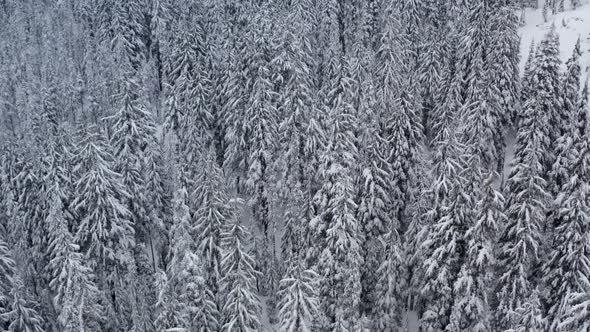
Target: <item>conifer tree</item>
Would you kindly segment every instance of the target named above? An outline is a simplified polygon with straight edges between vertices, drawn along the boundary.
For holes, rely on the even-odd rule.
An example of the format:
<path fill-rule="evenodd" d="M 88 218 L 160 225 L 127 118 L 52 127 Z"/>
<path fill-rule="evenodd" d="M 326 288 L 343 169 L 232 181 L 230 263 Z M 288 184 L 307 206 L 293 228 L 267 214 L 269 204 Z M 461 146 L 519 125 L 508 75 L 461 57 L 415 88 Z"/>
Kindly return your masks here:
<path fill-rule="evenodd" d="M 590 144 L 588 135 L 578 136 L 573 129 L 566 139 L 572 141 L 561 156 L 566 171 L 556 198 L 553 225 L 554 229 L 551 233 L 553 245 L 549 247 L 548 259 L 543 266 L 543 281 L 547 291 L 547 296 L 544 300 L 548 309 L 547 318 L 549 331 L 558 331 L 562 322 L 568 313 L 568 294 L 579 293 L 583 291 L 582 287 L 584 280 L 590 278 L 590 247 L 586 240 L 588 235 L 590 222 L 588 212 L 587 194 L 590 175 L 587 170 L 587 165 L 590 161 Z"/>
<path fill-rule="evenodd" d="M 470 183 L 465 178 L 465 150 L 456 132 L 458 111 L 461 107 L 460 103 L 461 87 L 453 67 L 446 73 L 449 84 L 446 88 L 444 102 L 435 108 L 432 115 L 432 132 L 434 136 L 431 143 L 433 148 L 432 163 L 433 180 L 424 193 L 429 201 L 423 215 L 426 227 L 424 241 L 421 245 L 420 250 L 424 260 L 421 262 L 420 271 L 416 276 L 421 279 L 419 289 L 425 305 L 424 311 L 420 317 L 422 326 L 427 330 L 445 329 L 449 322 L 449 317 L 453 301 L 452 290 L 458 275 L 461 263 L 464 257 L 464 240 L 462 236 L 466 230 L 466 211 L 469 211 L 470 197 L 463 194 L 464 185 Z"/>
<path fill-rule="evenodd" d="M 128 197 L 129 194 L 122 189 L 120 183 L 120 175 L 112 170 L 113 158 L 109 147 L 100 133 L 94 132 L 94 128 L 88 128 L 89 132 L 86 137 L 83 137 L 78 148 L 74 151 L 76 168 L 80 171 L 80 177 L 75 184 L 76 197 L 71 204 L 80 218 L 80 223 L 77 228 L 75 237 L 82 250 L 90 259 L 93 266 L 107 264 L 106 262 L 115 262 L 123 258 L 118 253 L 124 254 L 134 246 L 133 229 L 129 219 L 129 212 L 119 199 Z"/>
<path fill-rule="evenodd" d="M 10 253 L 7 244 L 0 238 L 0 322 L 2 322 L 1 326 L 5 328 L 8 322 L 4 316 L 9 310 L 10 293 L 12 288 L 13 272 L 14 274 L 15 264 L 14 260 L 10 257 Z"/>
<path fill-rule="evenodd" d="M 318 308 L 317 290 L 319 279 L 319 275 L 312 270 L 305 270 L 303 260 L 294 255 L 290 257 L 290 263 L 285 277 L 280 282 L 280 289 L 279 293 L 281 300 L 279 313 L 281 330 L 289 332 L 310 332 L 314 330 L 314 324 Z"/>
<path fill-rule="evenodd" d="M 208 292 L 207 294 L 212 296 L 207 300 L 211 302 L 216 306 L 206 307 L 206 309 L 211 309 L 210 315 L 215 317 L 216 321 L 221 321 L 220 312 L 222 306 L 221 281 L 221 262 L 223 254 L 222 241 L 222 233 L 228 228 L 228 223 L 231 219 L 231 207 L 228 206 L 228 200 L 223 191 L 224 186 L 221 169 L 217 166 L 215 153 L 212 148 L 208 154 L 204 155 L 201 171 L 197 180 L 201 184 L 197 190 L 196 195 L 197 206 L 199 207 L 195 215 L 195 220 L 196 234 L 198 234 L 198 243 L 197 252 L 203 264 L 204 269 L 205 286 Z"/>
<path fill-rule="evenodd" d="M 492 304 L 490 300 L 489 287 L 493 282 L 495 265 L 494 248 L 498 226 L 504 223 L 503 207 L 504 199 L 494 188 L 494 174 L 489 172 L 486 178 L 484 174 L 478 176 L 482 184 L 476 183 L 475 189 L 481 185 L 481 192 L 477 192 L 478 188 L 472 193 L 477 201 L 473 207 L 475 211 L 469 216 L 475 218 L 465 234 L 466 252 L 466 257 L 453 290 L 456 298 L 452 309 L 448 331 L 492 331 Z M 478 172 L 478 169 L 471 169 L 472 172 Z M 476 166 L 479 162 L 472 161 Z M 478 158 L 473 154 L 471 158 Z"/>
<path fill-rule="evenodd" d="M 536 99 L 532 98 L 527 103 L 520 118 L 517 140 L 515 146 L 515 157 L 513 161 L 508 181 L 506 213 L 508 220 L 506 227 L 502 230 L 499 242 L 499 276 L 497 286 L 499 304 L 496 315 L 497 328 L 508 328 L 513 326 L 514 322 L 512 313 L 528 299 L 533 289 L 531 276 L 533 267 L 538 263 L 542 228 L 546 222 L 546 215 L 549 199 L 546 182 L 543 177 L 546 167 L 547 144 L 550 138 L 545 121 L 547 115 L 544 109 L 537 106 Z"/>
<path fill-rule="evenodd" d="M 550 169 L 555 160 L 555 146 L 557 139 L 563 135 L 567 129 L 567 121 L 565 121 L 560 110 L 563 106 L 561 95 L 561 84 L 559 71 L 561 63 L 559 56 L 559 39 L 553 26 L 550 31 L 539 45 L 535 58 L 535 64 L 530 87 L 532 92 L 525 103 L 523 108 L 537 108 L 536 112 L 541 112 L 546 115 L 546 120 L 540 119 L 543 131 L 547 132 L 547 140 L 540 142 L 548 152 L 544 156 L 540 156 L 543 169 L 543 173 L 539 175 L 547 180 Z"/>
<path fill-rule="evenodd" d="M 347 63 L 346 71 L 341 80 L 334 80 L 335 87 L 341 91 L 332 97 L 334 104 L 330 111 L 331 127 L 331 140 L 322 159 L 322 164 L 319 171 L 324 184 L 313 198 L 317 214 L 310 223 L 314 230 L 313 241 L 318 251 L 317 270 L 324 278 L 320 284 L 319 294 L 321 313 L 321 331 L 352 329 L 356 320 L 360 315 L 360 269 L 362 261 L 359 240 L 359 225 L 355 213 L 357 206 L 354 200 L 353 177 L 357 155 L 355 140 L 353 134 L 354 122 L 350 94 L 352 82 L 349 77 L 351 61 Z M 334 73 L 339 69 L 333 68 Z"/>
<path fill-rule="evenodd" d="M 562 132 L 555 143 L 555 151 L 556 157 L 549 175 L 549 179 L 551 187 L 551 192 L 555 195 L 559 194 L 562 187 L 569 180 L 571 169 L 569 155 L 573 145 L 579 140 L 579 133 L 576 129 L 576 123 L 582 113 L 578 110 L 580 99 L 579 93 L 580 87 L 580 69 L 579 60 L 581 53 L 579 39 L 574 49 L 572 57 L 566 63 L 566 71 L 563 76 L 561 89 L 560 89 L 563 107 L 560 112 L 560 121 Z"/>
<path fill-rule="evenodd" d="M 97 274 L 97 285 L 109 300 L 105 305 L 105 309 L 111 319 L 105 322 L 108 326 L 123 326 L 127 324 L 123 321 L 129 317 L 123 312 L 130 307 L 122 305 L 124 299 L 123 290 L 120 286 L 124 271 L 130 260 L 135 243 L 133 226 L 130 220 L 130 212 L 120 200 L 129 196 L 122 188 L 120 175 L 112 170 L 113 166 L 113 158 L 109 147 L 100 133 L 93 128 L 86 128 L 89 132 L 82 138 L 79 146 L 74 151 L 74 167 L 79 173 L 79 177 L 75 184 L 75 197 L 71 205 L 80 221 L 75 230 L 74 240 L 80 247 L 80 251 L 87 257 L 89 265 Z"/>
<path fill-rule="evenodd" d="M 74 238 L 68 229 L 67 221 L 64 217 L 61 198 L 58 193 L 54 193 L 51 202 L 47 222 L 51 240 L 49 247 L 50 253 L 49 270 L 51 271 L 52 279 L 49 285 L 55 292 L 54 302 L 59 312 L 58 317 L 62 331 L 76 331 L 99 328 L 96 324 L 102 319 L 102 309 L 100 305 L 100 293 L 93 280 L 94 276 L 91 269 L 84 264 L 83 256 L 79 251 L 79 246 L 74 242 Z"/>
<path fill-rule="evenodd" d="M 223 291 L 225 295 L 225 301 L 222 310 L 223 321 L 221 330 L 228 332 L 252 332 L 257 330 L 260 325 L 260 321 L 258 317 L 260 306 L 259 300 L 254 291 L 256 277 L 255 262 L 252 256 L 246 249 L 245 244 L 250 235 L 246 228 L 242 226 L 236 217 L 232 217 L 232 222 L 223 234 L 224 256 L 222 260 L 222 279 Z"/>
<path fill-rule="evenodd" d="M 483 17 L 479 19 L 489 21 L 484 28 L 484 38 L 490 38 L 486 41 L 489 46 L 489 52 L 483 51 L 484 62 L 482 66 L 490 71 L 487 78 L 493 87 L 489 92 L 490 96 L 488 101 L 497 124 L 493 136 L 496 155 L 494 157 L 497 162 L 496 172 L 502 172 L 504 165 L 504 152 L 506 147 L 505 138 L 505 132 L 508 126 L 513 126 L 520 97 L 519 56 L 520 39 L 518 33 L 518 18 L 514 5 L 499 2 L 485 5 L 487 10 L 482 13 L 490 18 Z"/>
<path fill-rule="evenodd" d="M 569 294 L 568 299 L 568 304 L 569 310 L 563 321 L 559 327 L 561 328 L 573 330 L 577 329 L 584 332 L 590 328 L 590 280 L 586 278 L 581 278 L 581 287 L 582 291 Z"/>
<path fill-rule="evenodd" d="M 25 298 L 24 290 L 24 286 L 18 276 L 13 275 L 12 286 L 12 290 L 10 294 L 9 306 L 8 310 L 0 315 L 0 320 L 8 322 L 7 331 L 12 332 L 19 332 L 23 331 L 32 332 L 44 332 L 43 325 L 43 319 L 35 308 L 36 307 L 35 303 Z"/>
<path fill-rule="evenodd" d="M 538 289 L 535 289 L 531 295 L 521 306 L 517 308 L 515 313 L 516 319 L 515 327 L 505 331 L 509 332 L 540 332 L 546 330 L 546 322 L 543 316 L 540 298 Z"/>

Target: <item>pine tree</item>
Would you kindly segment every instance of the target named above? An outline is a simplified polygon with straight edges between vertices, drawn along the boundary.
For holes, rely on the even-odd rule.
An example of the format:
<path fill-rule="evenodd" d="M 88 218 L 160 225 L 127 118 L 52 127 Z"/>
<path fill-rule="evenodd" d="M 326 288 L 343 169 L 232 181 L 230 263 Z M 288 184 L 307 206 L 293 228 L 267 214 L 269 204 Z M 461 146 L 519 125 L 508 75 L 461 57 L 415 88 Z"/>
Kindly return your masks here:
<path fill-rule="evenodd" d="M 484 62 L 482 65 L 490 71 L 487 78 L 491 84 L 489 102 L 495 120 L 498 124 L 493 136 L 496 155 L 494 157 L 498 165 L 495 171 L 502 172 L 504 165 L 504 152 L 506 147 L 505 138 L 505 132 L 508 126 L 513 126 L 520 96 L 519 55 L 520 39 L 518 35 L 518 18 L 514 5 L 500 3 L 487 5 L 487 12 L 489 23 L 484 27 L 485 31 L 491 30 L 488 37 L 489 52 L 483 51 Z"/>
<path fill-rule="evenodd" d="M 222 289 L 225 295 L 225 302 L 222 309 L 223 324 L 221 330 L 229 332 L 252 332 L 257 330 L 260 325 L 258 314 L 260 310 L 260 304 L 257 296 L 254 292 L 255 281 L 257 272 L 254 268 L 255 262 L 251 254 L 247 252 L 244 246 L 250 235 L 246 228 L 239 223 L 238 219 L 234 217 L 232 223 L 222 235 L 223 237 L 224 256 L 222 260 Z"/>
<path fill-rule="evenodd" d="M 289 266 L 285 277 L 280 282 L 280 289 L 279 294 L 281 298 L 279 315 L 280 317 L 281 330 L 289 332 L 309 332 L 313 331 L 318 307 L 317 291 L 319 279 L 319 275 L 312 270 L 305 270 L 303 260 L 296 256 L 291 256 Z"/>
<path fill-rule="evenodd" d="M 11 297 L 10 294 L 12 288 L 13 272 L 14 274 L 15 264 L 14 260 L 10 257 L 10 253 L 7 244 L 0 238 L 0 322 L 2 322 L 1 326 L 5 329 L 7 321 L 4 316 L 10 309 L 9 305 Z"/>
<path fill-rule="evenodd" d="M 49 247 L 50 255 L 49 268 L 51 272 L 52 279 L 49 285 L 55 292 L 54 302 L 59 312 L 58 317 L 62 331 L 77 331 L 98 328 L 97 323 L 103 318 L 99 291 L 94 282 L 92 270 L 84 264 L 83 257 L 79 250 L 79 246 L 74 242 L 74 238 L 68 229 L 67 222 L 63 214 L 63 208 L 61 198 L 58 194 L 54 192 L 47 221 L 51 240 Z"/>
<path fill-rule="evenodd" d="M 44 332 L 43 325 L 43 319 L 39 314 L 35 308 L 35 303 L 26 299 L 23 293 L 24 289 L 22 282 L 18 277 L 13 275 L 12 286 L 12 290 L 10 294 L 9 306 L 8 310 L 0 315 L 0 320 L 8 322 L 8 326 L 6 330 L 9 332 L 19 332 L 23 331 L 30 332 Z"/>
<path fill-rule="evenodd" d="M 555 228 L 552 233 L 552 246 L 550 246 L 548 259 L 543 266 L 543 281 L 547 291 L 547 296 L 544 300 L 548 309 L 547 317 L 549 329 L 553 331 L 558 331 L 562 322 L 568 313 L 568 294 L 579 293 L 583 291 L 582 287 L 584 280 L 590 278 L 590 247 L 586 240 L 589 231 L 590 219 L 586 200 L 590 178 L 586 165 L 590 162 L 590 142 L 587 133 L 582 137 L 577 136 L 573 129 L 567 140 L 572 141 L 564 151 L 562 158 L 566 176 L 562 178 L 562 182 L 556 198 L 553 224 Z"/>
<path fill-rule="evenodd" d="M 223 190 L 224 186 L 221 170 L 216 162 L 216 156 L 214 150 L 210 150 L 205 156 L 197 182 L 201 184 L 197 190 L 196 195 L 197 206 L 199 207 L 195 214 L 196 230 L 196 234 L 198 234 L 198 245 L 197 252 L 203 263 L 205 273 L 204 275 L 206 288 L 212 298 L 207 300 L 215 304 L 215 306 L 209 306 L 205 308 L 212 310 L 207 314 L 216 317 L 216 321 L 221 321 L 220 311 L 223 304 L 220 290 L 221 270 L 221 262 L 223 254 L 222 241 L 222 234 L 226 229 L 231 218 L 231 209 L 228 205 L 228 200 Z"/>
<path fill-rule="evenodd" d="M 555 143 L 555 148 L 556 158 L 552 166 L 549 180 L 551 187 L 551 191 L 555 196 L 559 193 L 563 186 L 568 180 L 571 172 L 570 167 L 570 162 L 568 154 L 570 153 L 571 147 L 579 137 L 576 128 L 576 123 L 581 113 L 578 110 L 580 100 L 579 96 L 580 86 L 580 70 L 579 59 L 581 55 L 579 39 L 574 49 L 572 57 L 566 63 L 566 72 L 563 76 L 562 85 L 560 89 L 563 107 L 560 112 L 560 122 L 562 130 L 561 134 Z"/>
<path fill-rule="evenodd" d="M 587 331 L 590 327 L 590 279 L 582 277 L 581 280 L 581 285 L 582 291 L 569 294 L 568 299 L 568 304 L 569 310 L 562 323 L 559 327 L 562 328 L 572 330 Z"/>
<path fill-rule="evenodd" d="M 453 290 L 456 297 L 451 314 L 447 331 L 493 331 L 491 319 L 492 305 L 489 294 L 489 286 L 494 280 L 493 272 L 495 268 L 494 245 L 498 228 L 506 221 L 503 212 L 504 199 L 494 188 L 494 173 L 489 173 L 485 179 L 483 173 L 476 177 L 484 181 L 480 184 L 476 184 L 475 188 L 481 187 L 481 192 L 477 192 L 478 188 L 472 193 L 477 201 L 472 215 L 475 219 L 465 234 L 465 243 L 467 244 L 466 257 Z M 470 169 L 475 173 L 480 171 L 476 169 Z M 472 160 L 475 165 L 479 163 Z"/>
<path fill-rule="evenodd" d="M 445 101 L 435 108 L 431 117 L 433 138 L 431 144 L 433 148 L 432 163 L 433 181 L 424 193 L 429 201 L 423 215 L 426 227 L 424 240 L 420 249 L 423 259 L 419 271 L 413 272 L 420 280 L 420 293 L 425 307 L 420 319 L 424 330 L 444 330 L 448 324 L 453 300 L 452 291 L 465 255 L 465 243 L 462 235 L 466 230 L 466 217 L 470 210 L 471 198 L 465 194 L 469 181 L 465 179 L 465 150 L 456 132 L 458 112 L 461 106 L 461 88 L 455 66 L 445 73 L 449 84 L 445 89 Z"/>
<path fill-rule="evenodd" d="M 539 290 L 535 289 L 529 298 L 521 306 L 517 308 L 515 313 L 516 317 L 516 321 L 515 328 L 508 329 L 507 332 L 540 332 L 546 330 L 546 322 L 543 316 L 539 294 Z"/>
<path fill-rule="evenodd" d="M 76 169 L 80 170 L 80 177 L 75 184 L 76 199 L 71 203 L 80 219 L 80 223 L 77 228 L 75 237 L 83 252 L 90 258 L 92 266 L 108 264 L 105 262 L 114 262 L 125 259 L 123 255 L 134 246 L 133 228 L 129 219 L 129 212 L 119 199 L 126 198 L 130 195 L 122 189 L 120 183 L 120 175 L 112 170 L 113 157 L 109 147 L 100 133 L 95 132 L 93 128 L 86 128 L 89 132 L 82 140 L 78 149 L 74 151 Z"/>
<path fill-rule="evenodd" d="M 499 277 L 497 285 L 499 304 L 496 318 L 498 328 L 509 328 L 514 322 L 512 313 L 526 301 L 533 289 L 531 277 L 533 267 L 538 263 L 542 228 L 545 224 L 546 214 L 549 200 L 547 188 L 547 183 L 543 178 L 546 163 L 547 147 L 549 136 L 544 118 L 548 115 L 539 107 L 533 98 L 526 103 L 524 112 L 520 117 L 519 129 L 515 149 L 515 157 L 513 161 L 508 181 L 507 215 L 508 223 L 502 231 L 499 241 Z"/>
<path fill-rule="evenodd" d="M 560 110 L 563 106 L 563 102 L 561 97 L 561 82 L 559 73 L 561 62 L 559 56 L 559 40 L 554 25 L 540 44 L 535 57 L 534 71 L 532 72 L 531 93 L 524 105 L 524 108 L 537 108 L 536 112 L 542 112 L 546 118 L 542 123 L 542 130 L 546 131 L 548 140 L 540 142 L 548 151 L 540 160 L 544 168 L 543 173 L 539 174 L 546 180 L 548 179 L 548 173 L 555 160 L 555 145 L 559 137 L 563 135 L 567 129 L 567 121 Z"/>
<path fill-rule="evenodd" d="M 123 185 L 129 196 L 121 198 L 131 213 L 132 220 L 135 230 L 136 242 L 146 242 L 149 230 L 154 228 L 147 218 L 144 173 L 145 152 L 154 142 L 155 125 L 152 118 L 140 101 L 138 94 L 138 84 L 132 79 L 128 79 L 123 82 L 120 110 L 111 117 L 113 130 L 111 141 L 115 163 L 115 169 L 122 177 Z"/>
<path fill-rule="evenodd" d="M 352 61 L 347 64 L 346 72 L 340 80 L 334 80 L 335 88 L 341 91 L 332 97 L 334 104 L 330 111 L 331 127 L 331 140 L 323 157 L 319 173 L 323 181 L 323 185 L 313 198 L 317 214 L 309 225 L 314 229 L 313 240 L 318 253 L 317 270 L 324 278 L 320 284 L 319 295 L 321 311 L 321 331 L 352 329 L 356 320 L 360 315 L 360 269 L 362 262 L 359 239 L 359 224 L 355 214 L 357 206 L 354 200 L 353 176 L 357 154 L 355 139 L 353 135 L 354 123 L 350 101 L 351 81 L 348 77 Z"/>

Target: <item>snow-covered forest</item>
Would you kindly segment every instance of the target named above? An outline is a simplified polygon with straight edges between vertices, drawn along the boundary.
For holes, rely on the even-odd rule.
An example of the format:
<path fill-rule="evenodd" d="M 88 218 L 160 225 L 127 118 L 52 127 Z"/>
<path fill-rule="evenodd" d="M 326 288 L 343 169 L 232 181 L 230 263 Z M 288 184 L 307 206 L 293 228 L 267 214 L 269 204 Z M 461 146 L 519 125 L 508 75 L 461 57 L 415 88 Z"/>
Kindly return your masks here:
<path fill-rule="evenodd" d="M 242 332 L 265 331 L 308 332 L 590 332 L 590 118 L 588 102 L 588 73 L 590 45 L 590 4 L 581 0 L 0 0 L 0 331 L 19 332 Z M 567 13 L 587 13 L 583 19 Z"/>

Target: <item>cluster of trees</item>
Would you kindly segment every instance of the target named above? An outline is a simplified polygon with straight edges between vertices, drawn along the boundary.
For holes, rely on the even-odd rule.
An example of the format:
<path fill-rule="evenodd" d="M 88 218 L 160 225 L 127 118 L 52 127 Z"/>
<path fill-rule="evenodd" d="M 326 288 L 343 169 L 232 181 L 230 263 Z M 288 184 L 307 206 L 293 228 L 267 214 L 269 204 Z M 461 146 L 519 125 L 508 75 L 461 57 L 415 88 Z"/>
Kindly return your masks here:
<path fill-rule="evenodd" d="M 418 312 L 421 331 L 585 331 L 590 328 L 590 134 L 588 127 L 588 86 L 581 84 L 580 42 L 565 65 L 560 64 L 558 37 L 552 29 L 538 45 L 532 45 L 522 78 L 519 72 L 518 4 L 505 0 L 446 1 L 316 0 L 5 0 L 0 3 L 0 71 L 0 329 L 10 331 L 264 331 L 263 316 L 282 331 L 401 331 L 407 311 Z M 509 150 L 506 143 L 514 132 L 517 138 Z"/>

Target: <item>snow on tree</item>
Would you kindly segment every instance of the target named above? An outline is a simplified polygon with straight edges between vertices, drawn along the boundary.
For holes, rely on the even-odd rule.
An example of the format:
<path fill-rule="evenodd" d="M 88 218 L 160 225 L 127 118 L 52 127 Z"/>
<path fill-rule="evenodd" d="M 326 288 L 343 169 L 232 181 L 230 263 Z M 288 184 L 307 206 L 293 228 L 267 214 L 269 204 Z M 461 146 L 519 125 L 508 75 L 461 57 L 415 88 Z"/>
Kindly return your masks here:
<path fill-rule="evenodd" d="M 225 194 L 222 171 L 217 164 L 215 152 L 212 148 L 208 154 L 204 155 L 200 173 L 197 181 L 200 185 L 195 193 L 198 209 L 195 214 L 195 230 L 198 235 L 198 241 L 197 252 L 203 264 L 205 283 L 208 294 L 212 297 L 207 300 L 215 305 L 206 308 L 210 311 L 209 315 L 216 317 L 217 321 L 221 321 L 220 312 L 222 306 L 221 283 L 221 262 L 223 255 L 222 234 L 227 228 L 229 223 L 233 217 L 232 210 L 228 203 L 228 199 Z"/>
<path fill-rule="evenodd" d="M 515 327 L 505 330 L 508 332 L 537 332 L 546 331 L 546 322 L 542 311 L 539 290 L 535 289 L 527 300 L 518 307 L 514 313 L 516 320 Z"/>
<path fill-rule="evenodd" d="M 354 200 L 355 196 L 353 175 L 356 167 L 357 152 L 353 133 L 354 123 L 350 94 L 352 82 L 348 77 L 353 61 L 348 61 L 345 73 L 335 87 L 343 91 L 333 96 L 333 106 L 330 111 L 331 126 L 330 131 L 331 140 L 323 157 L 319 172 L 324 184 L 314 196 L 314 203 L 317 215 L 311 221 L 310 227 L 314 230 L 313 239 L 313 250 L 318 253 L 317 262 L 314 268 L 322 276 L 319 291 L 321 314 L 320 325 L 322 330 L 352 329 L 360 313 L 360 269 L 362 262 L 359 239 L 359 224 L 356 214 L 357 205 Z M 339 69 L 331 69 L 335 72 Z"/>
<path fill-rule="evenodd" d="M 133 228 L 129 218 L 130 211 L 121 203 L 120 199 L 125 199 L 130 195 L 122 189 L 120 175 L 112 170 L 113 157 L 108 146 L 100 132 L 96 132 L 94 128 L 86 128 L 90 132 L 81 141 L 78 148 L 74 152 L 75 158 L 74 163 L 76 169 L 80 171 L 80 177 L 75 184 L 76 197 L 72 203 L 72 206 L 80 218 L 80 222 L 76 230 L 76 241 L 80 245 L 82 252 L 90 258 L 93 267 L 108 264 L 106 263 L 124 260 L 123 254 L 128 251 L 134 246 Z"/>
<path fill-rule="evenodd" d="M 12 288 L 13 276 L 15 267 L 15 263 L 11 256 L 7 244 L 0 238 L 0 317 L 4 318 L 4 314 L 9 311 L 9 305 L 11 297 L 10 293 Z M 1 319 L 3 323 L 7 322 L 3 319 Z"/>
<path fill-rule="evenodd" d="M 82 255 L 79 251 L 79 246 L 75 243 L 74 238 L 68 229 L 67 221 L 64 217 L 62 200 L 58 193 L 54 193 L 51 202 L 47 222 L 51 241 L 49 245 L 50 257 L 48 268 L 53 276 L 49 286 L 55 291 L 54 303 L 59 313 L 58 320 L 63 331 L 76 331 L 100 328 L 96 325 L 103 319 L 100 294 L 94 280 L 93 272 L 85 263 Z"/>
<path fill-rule="evenodd" d="M 317 292 L 319 280 L 319 275 L 312 270 L 304 269 L 304 261 L 300 258 L 296 256 L 291 256 L 289 266 L 285 277 L 280 282 L 280 286 L 279 295 L 281 299 L 279 315 L 281 330 L 288 332 L 310 332 L 314 330 L 314 325 L 318 308 Z"/>
<path fill-rule="evenodd" d="M 561 92 L 561 87 L 560 68 L 561 62 L 559 56 L 559 39 L 553 26 L 550 31 L 541 42 L 536 53 L 534 69 L 532 75 L 530 86 L 532 92 L 528 97 L 523 106 L 524 109 L 536 108 L 536 112 L 546 115 L 546 120 L 540 119 L 541 130 L 547 132 L 547 140 L 538 142 L 547 150 L 545 154 L 540 156 L 540 161 L 544 167 L 543 171 L 540 175 L 546 180 L 548 180 L 548 173 L 555 160 L 555 146 L 557 141 L 567 130 L 568 125 L 561 110 L 563 106 L 563 100 Z"/>
<path fill-rule="evenodd" d="M 580 280 L 581 291 L 572 293 L 568 295 L 568 300 L 567 304 L 569 308 L 562 322 L 558 327 L 566 330 L 572 330 L 587 331 L 590 327 L 590 280 L 586 277 L 582 277 Z"/>
<path fill-rule="evenodd" d="M 550 138 L 547 126 L 545 122 L 546 116 L 545 109 L 538 107 L 533 95 L 532 100 L 528 100 L 519 119 L 519 127 L 515 149 L 515 154 L 507 184 L 507 208 L 506 213 L 508 222 L 502 231 L 499 241 L 498 258 L 499 276 L 497 283 L 499 305 L 496 313 L 497 327 L 502 328 L 509 328 L 514 322 L 512 313 L 526 301 L 533 289 L 532 270 L 538 262 L 542 237 L 541 232 L 546 222 L 546 214 L 549 202 L 549 194 L 547 190 L 547 183 L 543 177 L 546 167 L 547 144 Z"/>
<path fill-rule="evenodd" d="M 557 139 L 555 143 L 555 153 L 556 157 L 549 175 L 549 178 L 552 194 L 557 195 L 568 180 L 571 172 L 571 165 L 570 154 L 572 147 L 579 138 L 579 133 L 576 129 L 576 124 L 580 115 L 583 114 L 578 110 L 580 98 L 580 68 L 579 59 L 581 55 L 580 45 L 579 39 L 574 49 L 572 57 L 566 63 L 566 71 L 563 75 L 562 84 L 560 89 L 563 107 L 560 112 L 562 133 Z"/>
<path fill-rule="evenodd" d="M 495 159 L 497 164 L 496 172 L 502 172 L 504 165 L 504 152 L 506 147 L 505 138 L 505 132 L 508 126 L 513 126 L 520 96 L 519 55 L 520 39 L 518 33 L 519 24 L 515 6 L 507 2 L 499 2 L 494 4 L 486 4 L 487 9 L 482 12 L 490 18 L 483 17 L 479 19 L 488 20 L 487 24 L 484 28 L 482 39 L 487 34 L 489 49 L 487 53 L 482 54 L 485 58 L 484 65 L 490 70 L 488 81 L 493 87 L 490 92 L 495 99 L 491 99 L 493 109 L 494 119 L 498 124 L 495 129 L 493 136 L 495 149 Z"/>
<path fill-rule="evenodd" d="M 568 301 L 569 294 L 583 292 L 583 282 L 590 277 L 590 246 L 587 241 L 590 223 L 589 207 L 586 198 L 588 194 L 590 179 L 590 174 L 587 169 L 590 162 L 590 138 L 587 133 L 583 137 L 578 136 L 572 124 L 571 134 L 565 136 L 571 143 L 563 149 L 564 153 L 560 156 L 566 171 L 556 198 L 554 206 L 552 236 L 551 241 L 552 245 L 548 246 L 548 258 L 543 267 L 543 283 L 546 289 L 546 297 L 544 301 L 548 310 L 547 315 L 548 326 L 551 331 L 557 331 L 563 320 L 568 314 L 569 310 Z M 578 116 L 573 114 L 572 119 Z"/>
<path fill-rule="evenodd" d="M 449 84 L 446 88 L 444 102 L 433 109 L 432 119 L 432 148 L 432 170 L 434 179 L 423 194 L 428 197 L 428 202 L 422 217 L 425 221 L 426 233 L 420 249 L 423 260 L 420 267 L 420 272 L 414 275 L 420 279 L 419 284 L 420 296 L 425 306 L 420 318 L 422 326 L 426 329 L 444 329 L 448 325 L 453 299 L 452 291 L 459 272 L 460 266 L 465 254 L 465 248 L 463 235 L 467 229 L 466 218 L 470 211 L 471 197 L 465 194 L 469 181 L 465 179 L 465 148 L 459 141 L 458 133 L 456 133 L 458 112 L 460 108 L 461 88 L 453 66 L 447 73 Z"/>
<path fill-rule="evenodd" d="M 223 320 L 221 330 L 229 332 L 252 332 L 257 330 L 260 326 L 260 321 L 258 316 L 260 311 L 260 303 L 258 298 L 254 291 L 257 271 L 254 269 L 255 263 L 253 256 L 248 252 L 246 244 L 251 235 L 247 229 L 240 223 L 238 218 L 234 217 L 227 229 L 222 235 L 222 242 L 224 250 L 224 255 L 221 264 L 223 278 L 221 279 L 222 289 L 225 295 L 225 299 L 222 311 Z"/>
<path fill-rule="evenodd" d="M 492 302 L 490 301 L 489 288 L 494 282 L 495 256 L 495 245 L 496 235 L 500 226 L 506 222 L 503 214 L 504 200 L 501 194 L 494 189 L 494 182 L 495 174 L 488 173 L 486 178 L 484 174 L 479 174 L 479 180 L 474 187 L 482 192 L 473 191 L 476 200 L 473 213 L 469 216 L 475 218 L 465 234 L 466 252 L 466 257 L 453 290 L 456 298 L 452 309 L 448 331 L 492 331 Z"/>

